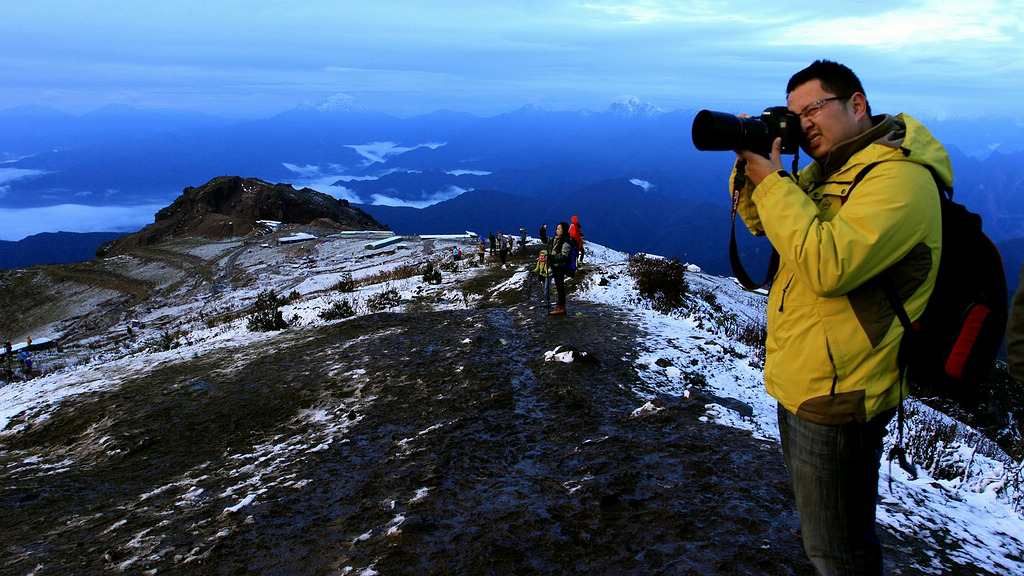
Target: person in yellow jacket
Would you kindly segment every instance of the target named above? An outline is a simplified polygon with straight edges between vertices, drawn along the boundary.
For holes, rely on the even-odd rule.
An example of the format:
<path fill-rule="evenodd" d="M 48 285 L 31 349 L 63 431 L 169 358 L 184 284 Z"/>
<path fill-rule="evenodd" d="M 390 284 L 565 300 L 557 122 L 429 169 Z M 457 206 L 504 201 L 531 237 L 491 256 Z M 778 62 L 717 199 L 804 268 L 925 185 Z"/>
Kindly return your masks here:
<path fill-rule="evenodd" d="M 873 115 L 859 79 L 847 66 L 821 59 L 793 76 L 787 87 L 787 108 L 798 116 L 803 136 L 801 148 L 815 161 L 794 175 L 784 172 L 780 157 L 780 139 L 775 141 L 770 158 L 740 149 L 735 173 L 742 168 L 746 186 L 733 193 L 740 216 L 754 235 L 766 235 L 779 255 L 779 269 L 772 281 L 768 299 L 765 382 L 768 393 L 778 400 L 780 440 L 796 498 L 805 550 L 820 574 L 882 574 L 882 552 L 875 530 L 878 472 L 886 428 L 906 391 L 896 359 L 903 330 L 876 279 L 881 272 L 891 274 L 912 320 L 920 316 L 934 287 L 941 247 L 940 203 L 935 177 L 951 185 L 952 167 L 945 149 L 922 124 L 908 116 Z"/>
<path fill-rule="evenodd" d="M 537 276 L 538 280 L 544 284 L 544 299 L 550 306 L 550 287 L 552 279 L 552 275 L 547 262 L 547 250 L 542 249 L 539 253 L 538 261 L 533 271 Z"/>

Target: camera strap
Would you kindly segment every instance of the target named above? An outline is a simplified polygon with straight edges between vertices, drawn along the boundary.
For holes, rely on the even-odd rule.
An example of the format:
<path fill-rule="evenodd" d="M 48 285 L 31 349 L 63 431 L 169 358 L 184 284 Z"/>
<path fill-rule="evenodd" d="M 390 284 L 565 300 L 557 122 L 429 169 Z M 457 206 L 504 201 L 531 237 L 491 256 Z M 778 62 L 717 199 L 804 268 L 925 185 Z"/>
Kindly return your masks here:
<path fill-rule="evenodd" d="M 773 247 L 765 280 L 759 284 L 752 280 L 741 263 L 736 239 L 735 224 L 738 208 L 738 201 L 746 185 L 745 169 L 746 161 L 741 159 L 737 161 L 732 187 L 730 248 L 729 246 L 730 261 L 735 277 L 742 287 L 748 290 L 754 290 L 765 287 L 774 277 L 778 270 L 779 264 L 779 254 Z"/>

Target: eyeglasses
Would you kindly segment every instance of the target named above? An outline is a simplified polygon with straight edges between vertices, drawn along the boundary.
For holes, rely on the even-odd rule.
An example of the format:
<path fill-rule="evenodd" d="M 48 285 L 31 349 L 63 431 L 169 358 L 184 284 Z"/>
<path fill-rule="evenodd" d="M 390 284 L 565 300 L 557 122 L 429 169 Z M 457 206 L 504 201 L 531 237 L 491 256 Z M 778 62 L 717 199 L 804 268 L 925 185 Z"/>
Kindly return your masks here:
<path fill-rule="evenodd" d="M 835 96 L 833 97 L 824 98 L 813 102 L 807 105 L 797 114 L 800 119 L 813 119 L 829 101 L 842 100 L 849 98 L 849 96 Z"/>

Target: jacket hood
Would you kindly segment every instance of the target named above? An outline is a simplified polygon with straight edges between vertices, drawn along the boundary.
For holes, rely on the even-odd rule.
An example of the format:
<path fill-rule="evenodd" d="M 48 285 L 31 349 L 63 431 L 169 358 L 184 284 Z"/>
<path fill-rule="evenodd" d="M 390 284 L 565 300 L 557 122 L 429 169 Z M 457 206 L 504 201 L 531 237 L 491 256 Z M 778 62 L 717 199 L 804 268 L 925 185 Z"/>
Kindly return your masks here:
<path fill-rule="evenodd" d="M 884 138 L 895 129 L 891 116 L 885 115 L 872 118 L 873 127 L 870 129 L 836 145 L 828 154 L 821 164 L 822 172 L 826 175 L 830 175 L 844 166 L 854 154 L 862 150 L 872 143 Z"/>
<path fill-rule="evenodd" d="M 890 160 L 911 161 L 931 169 L 946 186 L 952 187 L 953 174 L 950 159 L 944 147 L 930 132 L 925 126 L 911 116 L 901 114 L 896 116 L 884 115 L 874 117 L 872 129 L 837 145 L 827 158 L 810 172 L 828 176 L 845 169 L 858 169 L 869 163 Z"/>
<path fill-rule="evenodd" d="M 896 129 L 874 143 L 889 147 L 899 151 L 907 159 L 930 168 L 947 187 L 952 187 L 953 179 L 952 165 L 948 154 L 945 148 L 930 132 L 925 126 L 912 117 L 905 114 L 901 114 L 893 118 L 893 123 Z"/>

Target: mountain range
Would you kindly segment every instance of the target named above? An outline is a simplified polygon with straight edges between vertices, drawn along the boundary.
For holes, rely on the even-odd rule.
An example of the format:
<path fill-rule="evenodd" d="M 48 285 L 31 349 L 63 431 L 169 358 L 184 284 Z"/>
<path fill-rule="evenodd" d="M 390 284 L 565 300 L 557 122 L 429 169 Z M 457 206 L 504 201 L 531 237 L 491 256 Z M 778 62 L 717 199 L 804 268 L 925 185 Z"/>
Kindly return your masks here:
<path fill-rule="evenodd" d="M 697 152 L 689 138 L 694 110 L 664 111 L 636 100 L 613 104 L 605 111 L 548 111 L 531 106 L 485 119 L 449 110 L 404 119 L 352 106 L 302 106 L 265 120 L 233 120 L 199 115 L 109 107 L 78 117 L 43 108 L 19 108 L 0 111 L 5 128 L 0 147 L 0 209 L 18 210 L 58 204 L 113 205 L 166 205 L 183 190 L 225 175 L 236 175 L 315 189 L 359 206 L 398 233 L 432 232 L 517 232 L 521 226 L 533 235 L 544 221 L 550 226 L 577 214 L 589 239 L 627 251 L 646 251 L 680 257 L 716 274 L 730 273 L 727 258 L 729 219 L 725 181 L 734 156 L 728 152 Z M 1024 235 L 1024 128 L 1002 118 L 927 120 L 929 128 L 946 143 L 954 165 L 956 198 L 984 217 L 986 231 L 1005 251 L 1008 276 L 1014 284 L 1021 261 L 1017 244 Z M 756 270 L 766 249 L 742 230 L 739 237 L 744 258 Z"/>

